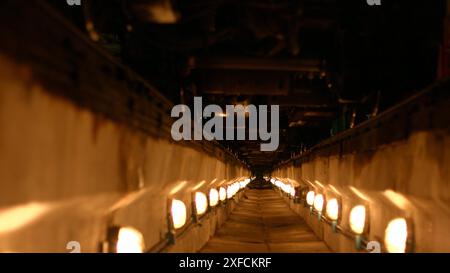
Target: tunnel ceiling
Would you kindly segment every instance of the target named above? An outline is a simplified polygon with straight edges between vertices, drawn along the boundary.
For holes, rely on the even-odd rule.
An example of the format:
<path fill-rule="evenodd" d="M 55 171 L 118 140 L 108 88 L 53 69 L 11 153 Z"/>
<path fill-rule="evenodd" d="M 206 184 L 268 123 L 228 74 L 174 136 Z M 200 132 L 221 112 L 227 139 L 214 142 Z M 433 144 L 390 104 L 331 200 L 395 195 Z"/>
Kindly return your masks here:
<path fill-rule="evenodd" d="M 280 104 L 280 147 L 276 152 L 262 153 L 258 142 L 227 142 L 223 143 L 251 166 L 254 171 L 267 171 L 278 163 L 332 135 L 349 128 L 375 115 L 433 82 L 437 75 L 439 48 L 443 32 L 444 1 L 384 1 L 381 7 L 368 6 L 365 0 L 282 0 L 278 1 L 260 0 L 200 0 L 180 1 L 160 0 L 86 1 L 82 8 L 66 8 L 64 1 L 48 0 L 90 36 L 124 63 L 132 68 L 156 86 L 175 103 L 191 103 L 194 96 L 202 96 L 204 100 L 221 105 L 232 104 Z"/>

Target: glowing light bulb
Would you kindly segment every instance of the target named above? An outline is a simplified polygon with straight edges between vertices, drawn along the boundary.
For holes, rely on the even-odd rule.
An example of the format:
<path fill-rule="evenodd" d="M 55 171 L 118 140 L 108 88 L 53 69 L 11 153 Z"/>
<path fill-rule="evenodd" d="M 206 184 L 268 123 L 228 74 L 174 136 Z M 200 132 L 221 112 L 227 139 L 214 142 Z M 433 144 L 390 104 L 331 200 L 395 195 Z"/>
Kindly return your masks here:
<path fill-rule="evenodd" d="M 227 199 L 231 199 L 234 195 L 234 189 L 233 185 L 231 185 L 227 187 Z"/>
<path fill-rule="evenodd" d="M 284 190 L 286 194 L 290 194 L 292 187 L 292 186 L 288 184 L 286 185 Z"/>
<path fill-rule="evenodd" d="M 333 198 L 327 202 L 326 211 L 326 213 L 329 219 L 333 221 L 337 221 L 339 217 L 339 204 L 337 200 L 338 199 Z"/>
<path fill-rule="evenodd" d="M 353 232 L 360 235 L 364 232 L 366 217 L 366 210 L 365 206 L 361 205 L 360 205 L 353 207 L 350 213 L 350 226 Z"/>
<path fill-rule="evenodd" d="M 295 197 L 296 193 L 295 187 L 291 187 L 290 194 L 292 197 Z"/>
<path fill-rule="evenodd" d="M 143 252 L 145 247 L 144 244 L 144 238 L 142 234 L 140 232 L 133 228 L 128 227 L 124 227 L 119 230 L 117 243 L 116 248 L 116 252 L 119 253 L 141 253 Z"/>
<path fill-rule="evenodd" d="M 240 183 L 238 182 L 236 182 L 232 184 L 231 187 L 231 195 L 232 197 L 236 195 L 236 193 L 239 191 L 240 187 Z"/>
<path fill-rule="evenodd" d="M 185 205 L 182 201 L 174 199 L 175 200 L 172 200 L 171 210 L 173 225 L 175 229 L 178 229 L 184 226 L 186 222 L 187 218 L 187 210 Z"/>
<path fill-rule="evenodd" d="M 315 193 L 314 191 L 310 191 L 307 193 L 306 200 L 306 201 L 309 206 L 313 206 L 314 204 L 315 197 Z"/>
<path fill-rule="evenodd" d="M 208 202 L 207 198 L 205 194 L 201 192 L 196 192 L 195 195 L 195 201 L 196 211 L 197 215 L 201 215 L 205 213 L 207 210 L 208 206 Z"/>
<path fill-rule="evenodd" d="M 321 212 L 322 212 L 324 203 L 324 196 L 321 194 L 317 194 L 314 199 L 314 207 L 316 211 Z"/>
<path fill-rule="evenodd" d="M 403 218 L 398 218 L 389 222 L 389 223 L 385 231 L 385 237 L 384 239 L 387 251 L 390 253 L 404 253 L 406 250 L 406 246 L 408 235 L 407 221 Z"/>
<path fill-rule="evenodd" d="M 277 180 L 275 183 L 275 186 L 279 188 L 281 188 L 283 184 L 282 182 Z"/>
<path fill-rule="evenodd" d="M 219 197 L 220 201 L 225 201 L 227 197 L 227 192 L 225 188 L 224 187 L 220 187 L 219 192 Z"/>
<path fill-rule="evenodd" d="M 212 207 L 216 206 L 219 202 L 219 193 L 216 189 L 212 188 L 209 193 L 209 203 L 211 207 Z"/>

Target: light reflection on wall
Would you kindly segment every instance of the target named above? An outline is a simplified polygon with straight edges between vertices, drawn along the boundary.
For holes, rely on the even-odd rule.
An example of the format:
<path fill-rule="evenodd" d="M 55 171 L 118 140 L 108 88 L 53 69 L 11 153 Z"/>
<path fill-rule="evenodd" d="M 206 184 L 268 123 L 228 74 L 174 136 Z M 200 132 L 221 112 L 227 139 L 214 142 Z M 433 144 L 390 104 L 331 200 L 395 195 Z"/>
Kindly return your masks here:
<path fill-rule="evenodd" d="M 14 231 L 19 229 L 31 223 L 47 212 L 51 207 L 48 205 L 37 203 L 31 203 L 29 204 L 23 205 L 3 210 L 0 211 L 0 233 L 6 233 Z"/>

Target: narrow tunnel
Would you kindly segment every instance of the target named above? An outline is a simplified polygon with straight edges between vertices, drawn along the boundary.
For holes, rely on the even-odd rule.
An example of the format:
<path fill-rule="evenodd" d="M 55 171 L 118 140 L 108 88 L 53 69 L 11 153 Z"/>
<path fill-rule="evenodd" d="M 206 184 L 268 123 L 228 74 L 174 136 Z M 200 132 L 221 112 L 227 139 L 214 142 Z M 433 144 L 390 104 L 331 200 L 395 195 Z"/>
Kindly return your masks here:
<path fill-rule="evenodd" d="M 225 0 L 114 0 L 108 1 L 2 0 L 0 8 L 0 253 L 395 253 L 450 253 L 450 39 L 450 1 L 380 1 L 382 5 L 372 5 L 366 0 L 231 1 Z"/>
<path fill-rule="evenodd" d="M 328 252 L 330 251 L 324 242 L 319 239 L 301 218 L 291 210 L 282 197 L 271 189 L 252 189 L 245 192 L 240 203 L 231 214 L 225 224 L 208 242 L 200 251 L 204 253 L 230 253 L 250 252 L 263 253 L 267 252 L 320 253 Z"/>

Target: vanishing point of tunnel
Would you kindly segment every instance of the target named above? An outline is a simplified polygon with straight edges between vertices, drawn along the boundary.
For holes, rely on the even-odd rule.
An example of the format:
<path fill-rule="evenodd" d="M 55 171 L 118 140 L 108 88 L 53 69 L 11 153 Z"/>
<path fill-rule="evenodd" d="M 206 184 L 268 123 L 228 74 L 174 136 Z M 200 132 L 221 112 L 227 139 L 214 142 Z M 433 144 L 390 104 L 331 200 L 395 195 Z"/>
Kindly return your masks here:
<path fill-rule="evenodd" d="M 450 253 L 450 0 L 380 0 L 109 0 L 1 0 L 0 5 L 0 253 L 362 253 Z"/>

